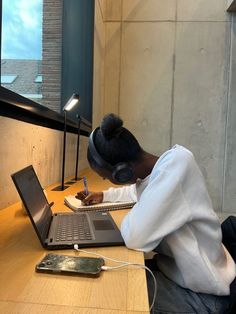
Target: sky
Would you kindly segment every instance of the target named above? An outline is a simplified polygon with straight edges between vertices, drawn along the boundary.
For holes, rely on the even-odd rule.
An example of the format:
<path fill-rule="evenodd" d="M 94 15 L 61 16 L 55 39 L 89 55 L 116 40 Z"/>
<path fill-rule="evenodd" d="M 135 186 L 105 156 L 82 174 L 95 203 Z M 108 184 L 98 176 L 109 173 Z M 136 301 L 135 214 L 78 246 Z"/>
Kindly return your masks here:
<path fill-rule="evenodd" d="M 2 44 L 1 59 L 25 59 L 42 60 L 42 6 L 43 0 L 2 0 L 2 16 L 3 14 L 2 23 Z"/>

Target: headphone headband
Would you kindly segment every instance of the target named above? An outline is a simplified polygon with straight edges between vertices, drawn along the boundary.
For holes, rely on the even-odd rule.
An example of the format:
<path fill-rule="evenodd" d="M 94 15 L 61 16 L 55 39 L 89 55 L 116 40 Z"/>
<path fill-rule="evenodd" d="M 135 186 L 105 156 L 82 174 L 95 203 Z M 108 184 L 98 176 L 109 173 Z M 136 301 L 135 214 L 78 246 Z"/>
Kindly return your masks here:
<path fill-rule="evenodd" d="M 89 137 L 89 150 L 92 157 L 98 166 L 99 168 L 103 168 L 107 169 L 111 171 L 112 170 L 112 166 L 101 157 L 97 150 L 95 146 L 95 142 L 94 140 L 96 132 L 99 130 L 99 127 L 96 127 L 91 133 Z"/>
<path fill-rule="evenodd" d="M 115 165 L 114 166 L 104 160 L 98 152 L 95 146 L 95 140 L 94 142 L 96 132 L 100 129 L 97 126 L 91 133 L 89 137 L 89 144 L 88 148 L 91 155 L 97 166 L 102 169 L 105 169 L 111 172 L 113 178 L 116 182 L 120 184 L 129 182 L 132 179 L 133 175 L 133 170 L 131 166 L 128 162 L 122 162 Z"/>

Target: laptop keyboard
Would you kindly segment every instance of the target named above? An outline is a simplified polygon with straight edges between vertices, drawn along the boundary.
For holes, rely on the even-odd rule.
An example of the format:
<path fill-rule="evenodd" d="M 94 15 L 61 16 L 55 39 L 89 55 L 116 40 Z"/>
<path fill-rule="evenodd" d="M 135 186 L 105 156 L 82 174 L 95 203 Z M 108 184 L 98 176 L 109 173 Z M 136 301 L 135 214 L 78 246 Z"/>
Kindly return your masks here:
<path fill-rule="evenodd" d="M 62 215 L 58 221 L 56 228 L 55 238 L 56 242 L 70 241 L 83 240 L 92 240 L 92 236 L 88 220 L 86 214 L 82 214 L 78 215 Z"/>

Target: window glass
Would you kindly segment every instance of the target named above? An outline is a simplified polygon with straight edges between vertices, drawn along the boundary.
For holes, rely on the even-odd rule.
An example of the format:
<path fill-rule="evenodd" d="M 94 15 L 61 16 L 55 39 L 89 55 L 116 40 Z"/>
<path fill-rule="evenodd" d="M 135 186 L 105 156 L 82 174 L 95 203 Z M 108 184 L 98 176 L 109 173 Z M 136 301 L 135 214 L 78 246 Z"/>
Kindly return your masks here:
<path fill-rule="evenodd" d="M 58 0 L 57 5 L 53 5 L 53 0 L 2 0 L 2 32 L 1 55 L 1 86 L 2 86 L 34 101 L 42 104 L 53 110 L 60 112 L 60 98 L 61 48 L 61 35 L 57 32 L 61 32 L 62 14 L 62 0 Z"/>

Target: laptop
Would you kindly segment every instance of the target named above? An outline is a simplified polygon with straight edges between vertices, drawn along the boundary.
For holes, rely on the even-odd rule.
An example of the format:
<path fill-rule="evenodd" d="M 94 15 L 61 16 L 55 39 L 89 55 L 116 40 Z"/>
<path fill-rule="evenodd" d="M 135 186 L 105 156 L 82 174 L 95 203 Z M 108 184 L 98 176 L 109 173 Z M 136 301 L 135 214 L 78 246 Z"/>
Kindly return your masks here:
<path fill-rule="evenodd" d="M 11 175 L 14 183 L 29 216 L 32 224 L 34 228 L 42 246 L 46 249 L 68 249 L 73 248 L 76 243 L 80 247 L 112 246 L 121 245 L 125 244 L 119 230 L 109 212 L 101 212 L 95 211 L 79 213 L 64 212 L 53 214 L 42 187 L 32 165 L 31 165 Z"/>

